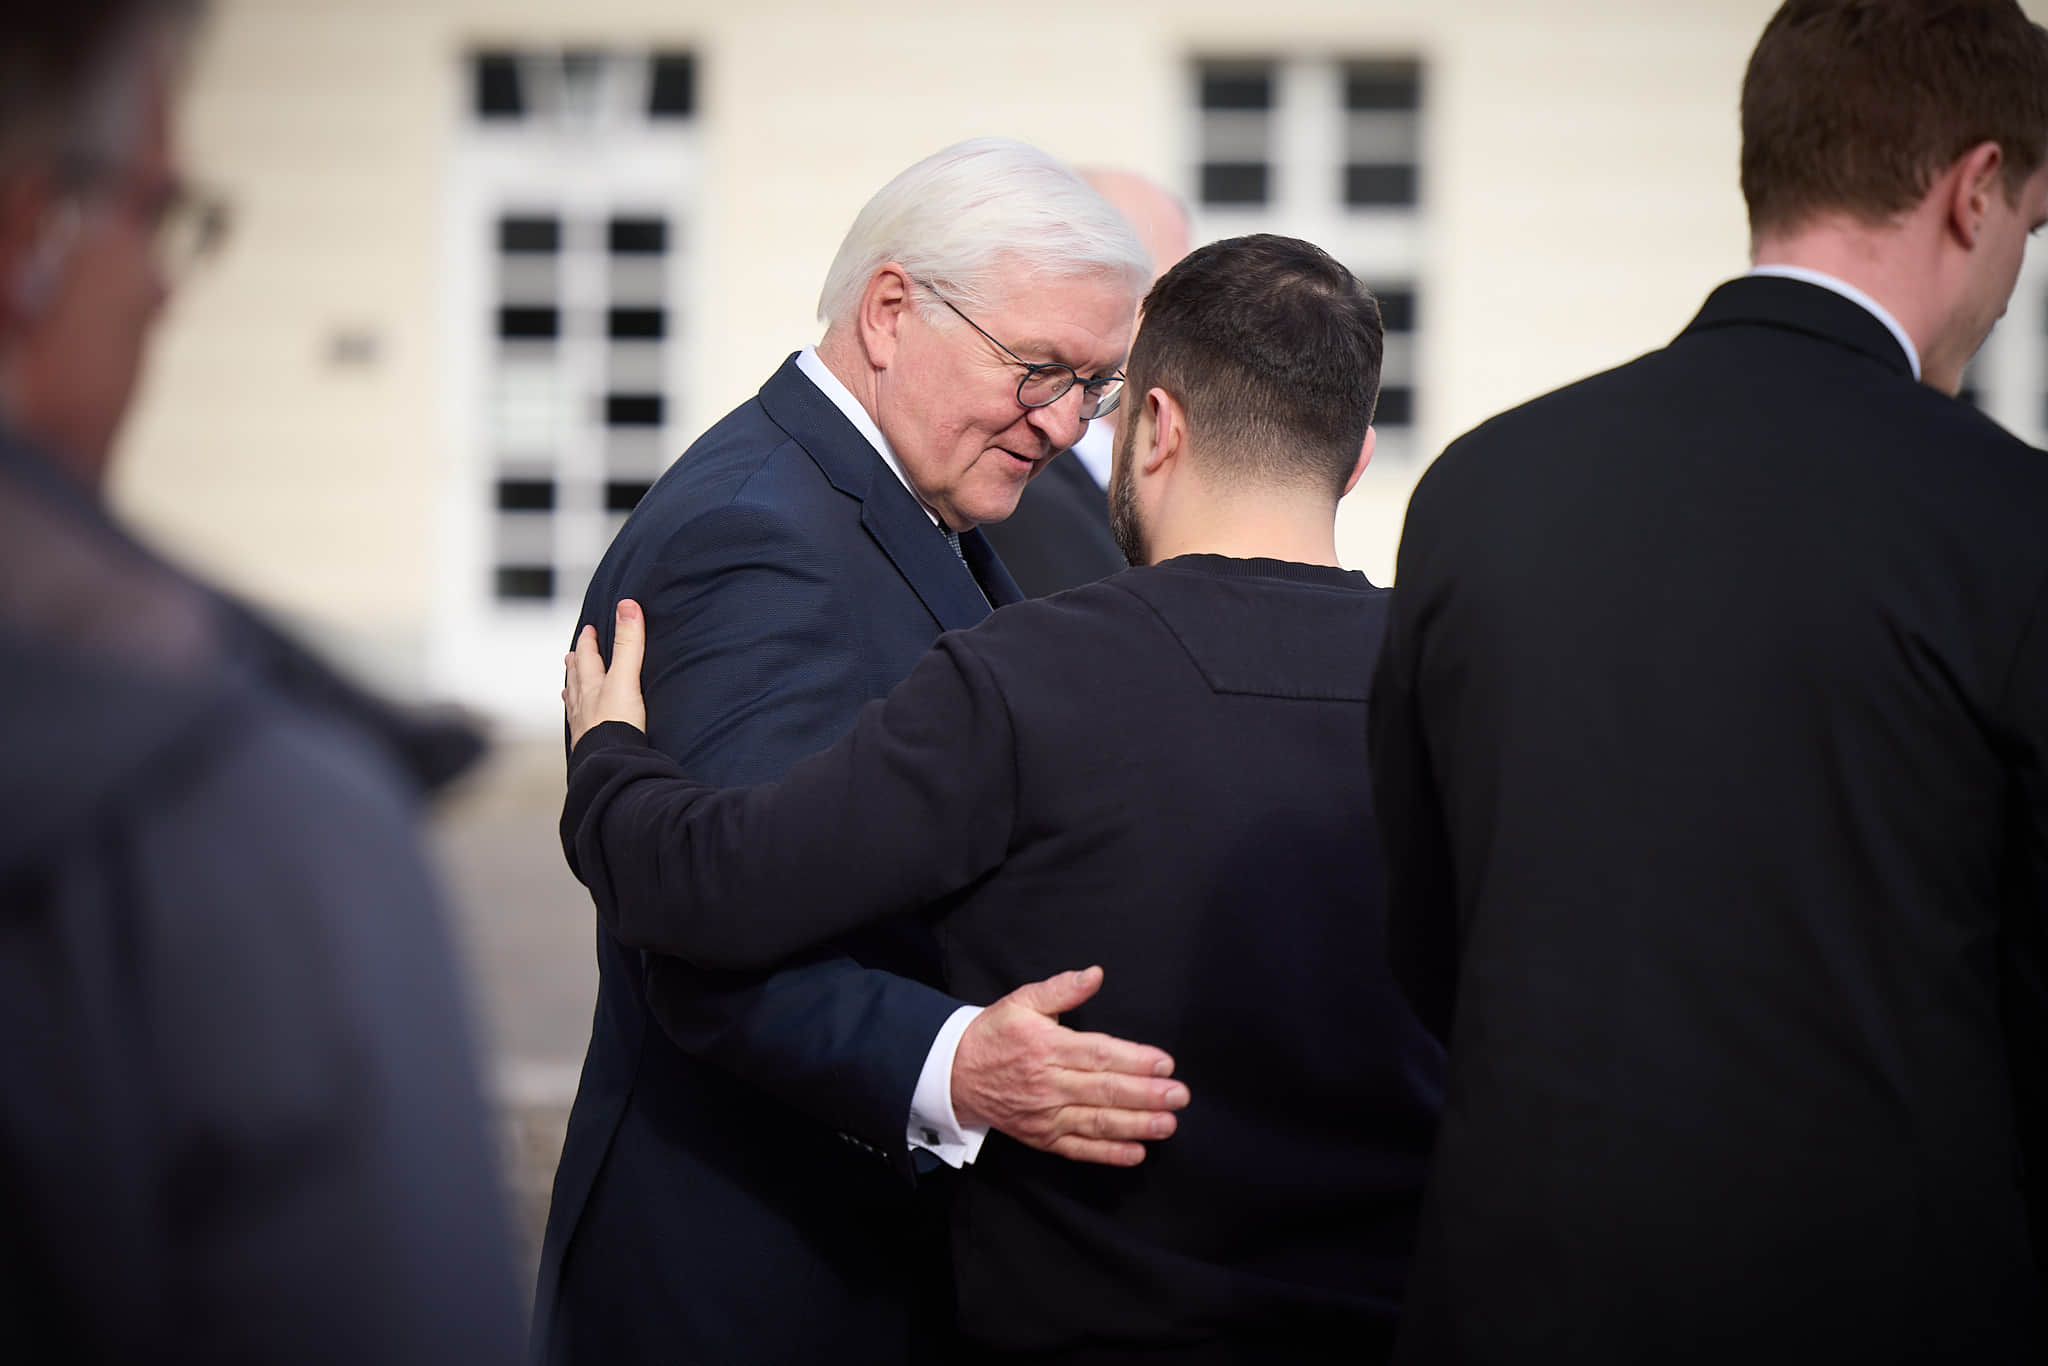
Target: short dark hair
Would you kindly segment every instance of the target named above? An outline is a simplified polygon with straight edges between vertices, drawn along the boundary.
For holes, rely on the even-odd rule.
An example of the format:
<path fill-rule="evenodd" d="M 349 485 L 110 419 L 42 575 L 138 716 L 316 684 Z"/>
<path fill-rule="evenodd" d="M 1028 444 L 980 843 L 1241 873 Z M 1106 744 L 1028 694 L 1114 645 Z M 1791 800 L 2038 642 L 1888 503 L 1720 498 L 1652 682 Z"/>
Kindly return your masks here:
<path fill-rule="evenodd" d="M 1796 229 L 1816 214 L 1840 211 L 1876 223 L 1918 203 L 1941 172 L 1971 148 L 1988 140 L 2001 146 L 2007 199 L 2016 200 L 2024 182 L 2048 160 L 2048 32 L 2030 21 L 2014 0 L 1787 0 L 1768 23 L 1747 67 L 1741 102 L 1741 179 L 1753 233 Z"/>
<path fill-rule="evenodd" d="M 1319 482 L 1340 493 L 1354 468 L 1377 402 L 1385 334 L 1377 301 L 1350 271 L 1319 248 L 1299 239 L 1260 234 L 1218 241 L 1193 251 L 1156 282 L 1146 299 L 1127 374 L 1132 394 L 1159 387 L 1181 402 L 1210 472 L 1228 478 Z"/>
<path fill-rule="evenodd" d="M 195 22 L 205 0 L 21 0 L 0 9 L 0 175 L 12 172 L 29 163 L 60 157 L 72 151 L 95 90 L 127 43 L 154 28 L 175 31 Z"/>

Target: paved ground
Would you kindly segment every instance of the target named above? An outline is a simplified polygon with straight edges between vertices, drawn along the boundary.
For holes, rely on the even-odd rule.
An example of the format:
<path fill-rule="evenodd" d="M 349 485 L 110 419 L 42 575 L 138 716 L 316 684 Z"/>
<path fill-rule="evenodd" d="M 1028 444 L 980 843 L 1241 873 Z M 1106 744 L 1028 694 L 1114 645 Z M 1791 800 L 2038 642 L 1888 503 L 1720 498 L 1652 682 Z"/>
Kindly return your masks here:
<path fill-rule="evenodd" d="M 507 1165 L 531 1272 L 567 1111 L 588 1036 L 596 983 L 592 943 L 594 920 L 587 897 L 564 866 L 556 830 L 564 765 L 558 739 L 505 741 L 436 814 L 433 835 L 467 963 L 493 1090 L 500 1104 Z"/>

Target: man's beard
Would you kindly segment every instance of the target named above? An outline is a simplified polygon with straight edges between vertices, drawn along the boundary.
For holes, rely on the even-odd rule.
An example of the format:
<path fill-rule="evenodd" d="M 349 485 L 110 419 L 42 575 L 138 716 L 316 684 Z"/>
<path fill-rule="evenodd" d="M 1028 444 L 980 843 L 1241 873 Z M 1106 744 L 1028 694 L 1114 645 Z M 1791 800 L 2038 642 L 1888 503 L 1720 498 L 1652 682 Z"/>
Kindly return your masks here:
<path fill-rule="evenodd" d="M 1147 565 L 1150 559 L 1136 499 L 1132 469 L 1134 464 L 1136 423 L 1127 421 L 1118 426 L 1108 494 L 1110 524 L 1113 537 L 1126 562 L 1133 566 Z"/>

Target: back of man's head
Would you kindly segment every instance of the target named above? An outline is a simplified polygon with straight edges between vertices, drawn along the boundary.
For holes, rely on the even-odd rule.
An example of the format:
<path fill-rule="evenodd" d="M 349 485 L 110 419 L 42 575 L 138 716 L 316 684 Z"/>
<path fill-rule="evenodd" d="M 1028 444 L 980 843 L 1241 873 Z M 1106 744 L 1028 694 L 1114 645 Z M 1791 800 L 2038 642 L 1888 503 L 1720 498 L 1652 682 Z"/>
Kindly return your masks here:
<path fill-rule="evenodd" d="M 2009 200 L 2048 159 L 2048 33 L 2028 19 L 2014 0 L 1788 0 L 1770 20 L 1749 62 L 1743 88 L 1741 178 L 1753 236 L 1797 230 L 1818 216 L 1840 214 L 1868 223 L 1882 223 L 1918 204 L 1940 174 L 1973 146 L 1994 141 L 2003 150 L 2003 181 Z"/>
<path fill-rule="evenodd" d="M 1181 403 L 1205 475 L 1221 483 L 1308 484 L 1340 497 L 1355 471 L 1375 407 L 1384 350 L 1383 323 L 1376 300 L 1352 273 L 1322 250 L 1298 239 L 1264 234 L 1221 240 L 1195 250 L 1159 280 L 1147 297 L 1127 374 L 1130 394 L 1161 388 Z"/>
<path fill-rule="evenodd" d="M 1054 279 L 1104 275 L 1126 283 L 1134 298 L 1152 278 L 1149 254 L 1125 219 L 1070 168 L 1034 146 L 1010 139 L 980 138 L 952 145 L 901 172 L 870 199 L 849 229 L 827 274 L 818 305 L 818 319 L 831 328 L 851 321 L 872 273 L 885 262 L 896 261 L 912 278 L 940 286 L 946 298 L 970 314 L 990 306 L 1006 283 L 1029 277 Z M 944 305 L 923 297 L 918 304 L 933 321 L 942 319 Z"/>

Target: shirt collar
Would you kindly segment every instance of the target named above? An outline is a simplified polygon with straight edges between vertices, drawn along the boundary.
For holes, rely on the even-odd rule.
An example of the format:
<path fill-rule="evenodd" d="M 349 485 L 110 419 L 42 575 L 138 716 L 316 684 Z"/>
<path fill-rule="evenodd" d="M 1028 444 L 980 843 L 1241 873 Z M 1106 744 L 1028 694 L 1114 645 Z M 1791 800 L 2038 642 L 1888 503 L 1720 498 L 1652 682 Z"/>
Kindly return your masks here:
<path fill-rule="evenodd" d="M 865 438 L 934 524 L 939 526 L 939 518 L 924 503 L 908 479 L 893 448 L 872 417 L 851 392 L 827 367 L 814 346 L 805 346 L 797 356 L 798 368 L 846 417 Z"/>
<path fill-rule="evenodd" d="M 1894 316 L 1871 296 L 1847 282 L 1826 273 L 1793 265 L 1772 264 L 1755 266 L 1748 275 L 1786 278 L 1801 281 L 1829 290 L 1859 305 L 1869 312 L 1889 330 L 1905 352 L 1915 381 L 1921 380 L 1921 362 L 1914 342 Z"/>

